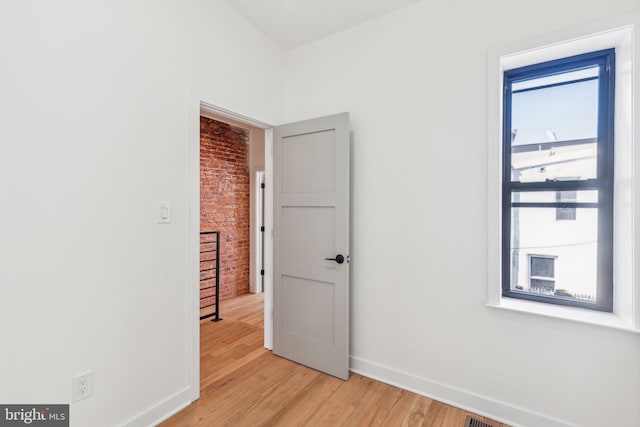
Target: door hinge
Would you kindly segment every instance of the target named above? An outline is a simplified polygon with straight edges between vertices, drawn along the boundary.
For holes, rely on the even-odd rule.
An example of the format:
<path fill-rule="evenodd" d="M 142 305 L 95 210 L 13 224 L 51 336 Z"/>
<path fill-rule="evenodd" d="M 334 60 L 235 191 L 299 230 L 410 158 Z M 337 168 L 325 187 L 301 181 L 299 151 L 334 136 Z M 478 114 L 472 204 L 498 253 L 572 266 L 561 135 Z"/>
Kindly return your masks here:
<path fill-rule="evenodd" d="M 261 232 L 265 232 L 265 227 L 263 226 L 261 226 L 260 229 Z"/>
<path fill-rule="evenodd" d="M 261 183 L 261 186 L 260 186 L 263 190 L 265 187 L 265 183 Z"/>
<path fill-rule="evenodd" d="M 260 272 L 260 275 L 263 276 L 265 275 L 265 271 L 263 268 Z"/>

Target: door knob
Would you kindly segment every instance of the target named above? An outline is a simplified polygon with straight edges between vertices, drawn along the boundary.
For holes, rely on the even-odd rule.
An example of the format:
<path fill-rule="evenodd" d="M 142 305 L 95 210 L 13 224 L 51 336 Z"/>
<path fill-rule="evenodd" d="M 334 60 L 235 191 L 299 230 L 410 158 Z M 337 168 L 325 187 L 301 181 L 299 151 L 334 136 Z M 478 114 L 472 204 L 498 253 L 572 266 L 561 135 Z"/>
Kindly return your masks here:
<path fill-rule="evenodd" d="M 338 264 L 342 264 L 344 261 L 345 260 L 343 255 L 339 254 L 334 258 L 325 258 L 325 260 L 328 260 L 337 262 Z"/>

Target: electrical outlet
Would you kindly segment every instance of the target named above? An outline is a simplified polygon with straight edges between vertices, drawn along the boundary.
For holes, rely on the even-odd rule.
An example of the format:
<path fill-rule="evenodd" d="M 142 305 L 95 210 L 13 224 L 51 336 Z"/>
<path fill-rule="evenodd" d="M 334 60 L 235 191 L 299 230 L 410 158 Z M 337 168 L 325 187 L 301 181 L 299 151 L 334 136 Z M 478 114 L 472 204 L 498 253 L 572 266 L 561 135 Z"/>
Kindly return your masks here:
<path fill-rule="evenodd" d="M 75 402 L 90 396 L 93 390 L 93 370 L 77 375 L 72 378 L 72 401 Z"/>

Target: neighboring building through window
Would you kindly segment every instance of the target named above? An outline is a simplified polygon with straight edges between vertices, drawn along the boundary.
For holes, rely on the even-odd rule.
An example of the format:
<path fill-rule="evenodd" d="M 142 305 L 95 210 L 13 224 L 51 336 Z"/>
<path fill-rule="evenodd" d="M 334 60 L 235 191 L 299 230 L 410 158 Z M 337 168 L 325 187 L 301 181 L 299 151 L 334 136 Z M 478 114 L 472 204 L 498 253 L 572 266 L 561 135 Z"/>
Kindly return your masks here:
<path fill-rule="evenodd" d="M 615 49 L 608 49 L 504 71 L 502 217 L 502 296 L 579 307 L 611 312 L 613 303 L 613 157 L 614 77 Z"/>

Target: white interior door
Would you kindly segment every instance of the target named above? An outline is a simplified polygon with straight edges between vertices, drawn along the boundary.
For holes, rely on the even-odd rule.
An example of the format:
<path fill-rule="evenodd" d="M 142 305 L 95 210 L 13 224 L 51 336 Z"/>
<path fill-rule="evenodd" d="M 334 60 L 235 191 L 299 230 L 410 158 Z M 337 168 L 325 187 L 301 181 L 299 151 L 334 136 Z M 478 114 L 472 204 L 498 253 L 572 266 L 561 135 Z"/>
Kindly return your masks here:
<path fill-rule="evenodd" d="M 349 232 L 349 113 L 330 116 L 281 126 L 274 128 L 273 147 L 274 236 L 273 353 L 340 378 L 347 379 L 349 375 Z"/>

